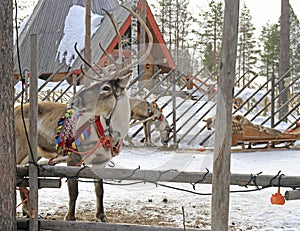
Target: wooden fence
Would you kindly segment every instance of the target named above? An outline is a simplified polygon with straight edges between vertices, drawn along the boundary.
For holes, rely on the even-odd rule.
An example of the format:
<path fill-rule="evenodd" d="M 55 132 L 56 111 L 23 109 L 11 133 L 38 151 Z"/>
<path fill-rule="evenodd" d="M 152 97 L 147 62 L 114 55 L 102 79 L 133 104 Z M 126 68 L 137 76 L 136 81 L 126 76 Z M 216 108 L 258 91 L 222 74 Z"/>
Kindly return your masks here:
<path fill-rule="evenodd" d="M 39 187 L 60 187 L 60 183 L 61 177 L 72 178 L 75 176 L 79 178 L 115 180 L 122 181 L 137 181 L 153 183 L 159 185 L 159 182 L 170 182 L 196 184 L 212 184 L 212 173 L 206 172 L 187 172 L 172 170 L 162 172 L 160 171 L 135 169 L 99 168 L 93 167 L 84 167 L 86 168 L 67 166 L 55 166 L 43 165 L 38 168 L 39 176 Z M 110 224 L 94 222 L 74 222 L 57 220 L 47 220 L 39 219 L 38 224 L 40 229 L 61 230 L 100 230 L 145 231 L 155 231 L 160 230 L 164 231 L 179 230 L 184 230 L 181 228 L 148 226 L 144 225 L 122 224 Z M 232 185 L 261 187 L 259 189 L 276 186 L 293 188 L 294 187 L 299 187 L 300 183 L 300 176 L 288 176 L 276 174 L 275 176 L 270 175 L 236 174 L 230 174 L 230 184 Z M 27 181 L 29 173 L 29 168 L 26 166 L 17 166 L 17 170 L 18 182 L 23 184 Z M 288 200 L 300 199 L 300 190 L 295 190 L 291 191 L 287 191 L 285 197 Z M 29 219 L 18 219 L 18 230 L 28 229 Z M 199 229 L 183 229 L 188 231 L 199 230 Z"/>
<path fill-rule="evenodd" d="M 162 75 L 159 70 L 153 75 L 152 79 L 153 87 L 150 89 L 146 89 L 147 83 L 142 81 L 138 90 L 131 94 L 133 96 L 140 97 L 148 101 L 153 101 L 159 104 L 172 129 L 170 139 L 170 143 L 194 145 L 210 146 L 209 140 L 215 133 L 207 130 L 206 125 L 202 120 L 215 115 L 216 106 L 217 84 L 212 78 L 216 75 L 208 73 L 205 69 L 202 69 L 187 79 L 185 73 L 179 73 L 172 69 L 168 74 Z M 288 124 L 287 129 L 291 128 L 300 120 L 299 113 L 299 100 L 300 94 L 296 92 L 290 95 L 289 100 L 279 107 L 279 98 L 281 91 L 274 95 L 274 90 L 268 86 L 272 83 L 270 79 L 265 81 L 256 74 L 244 73 L 252 76 L 244 86 L 236 89 L 234 96 L 235 99 L 244 98 L 233 110 L 233 114 L 241 114 L 245 116 L 253 122 L 260 117 L 264 117 L 263 121 L 260 120 L 261 125 L 277 128 L 286 122 Z M 45 83 L 39 87 L 39 101 L 48 100 L 58 102 L 67 103 L 73 95 L 76 88 L 71 84 L 63 89 L 59 88 L 64 80 L 71 77 L 69 73 L 59 82 L 50 89 L 45 90 L 51 81 L 54 75 L 51 75 Z M 143 142 L 144 136 L 142 124 L 129 129 L 129 137 L 137 142 Z M 279 119 L 279 113 L 285 105 L 289 105 L 289 112 Z M 155 145 L 160 145 L 158 132 L 152 128 L 151 133 L 158 133 L 153 135 Z M 290 82 L 287 88 L 291 88 L 299 82 L 300 75 Z M 142 72 L 132 83 L 127 89 L 131 93 L 131 88 L 142 76 Z M 284 78 L 284 76 L 275 82 L 273 89 L 277 89 L 279 85 Z M 20 93 L 16 93 L 15 102 L 20 102 Z M 242 76 L 236 80 L 236 86 L 241 80 Z M 172 89 L 174 84 L 177 86 L 176 90 Z M 74 81 L 77 81 L 78 77 L 74 77 Z M 258 80 L 260 81 L 260 86 L 257 85 Z"/>

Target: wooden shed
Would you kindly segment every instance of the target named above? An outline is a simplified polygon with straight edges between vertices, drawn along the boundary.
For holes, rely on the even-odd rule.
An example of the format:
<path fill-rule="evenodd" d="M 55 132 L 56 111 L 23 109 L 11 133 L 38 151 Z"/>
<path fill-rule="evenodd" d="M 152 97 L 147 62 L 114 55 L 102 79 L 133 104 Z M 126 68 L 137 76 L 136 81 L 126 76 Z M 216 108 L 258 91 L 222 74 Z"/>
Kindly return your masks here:
<path fill-rule="evenodd" d="M 67 73 L 71 72 L 77 75 L 81 73 L 80 68 L 82 64 L 82 60 L 76 55 L 72 55 L 73 59 L 71 64 L 58 58 L 59 52 L 59 46 L 66 32 L 66 19 L 70 14 L 70 10 L 76 6 L 85 7 L 85 0 L 40 0 L 34 10 L 28 21 L 19 35 L 20 61 L 22 70 L 29 69 L 29 36 L 34 33 L 38 35 L 38 68 L 39 78 L 46 79 L 53 73 L 58 72 L 55 79 L 59 79 Z M 99 47 L 99 42 L 107 52 L 114 54 L 115 49 L 117 49 L 117 39 L 111 22 L 108 16 L 103 12 L 103 8 L 111 12 L 116 19 L 119 25 L 119 29 L 122 39 L 127 39 L 131 40 L 131 15 L 124 8 L 120 7 L 117 0 L 92 0 L 92 12 L 96 15 L 102 15 L 103 19 L 93 34 L 91 39 L 92 53 L 92 62 L 102 65 L 105 60 L 104 54 Z M 155 68 L 161 69 L 163 74 L 169 71 L 175 66 L 173 60 L 158 27 L 150 8 L 147 3 L 146 10 L 147 18 L 146 22 L 153 35 L 154 41 L 153 47 L 149 56 L 145 62 L 145 78 L 151 77 Z M 16 47 L 15 48 L 14 58 L 15 62 L 14 72 L 17 79 L 19 75 Z M 127 51 L 124 43 L 123 48 L 125 53 L 130 58 L 131 54 L 129 46 Z M 137 11 L 141 11 L 140 3 L 138 3 Z M 84 46 L 80 49 L 83 53 Z M 74 43 L 69 45 L 73 47 Z M 130 5 L 130 2 L 125 3 Z"/>

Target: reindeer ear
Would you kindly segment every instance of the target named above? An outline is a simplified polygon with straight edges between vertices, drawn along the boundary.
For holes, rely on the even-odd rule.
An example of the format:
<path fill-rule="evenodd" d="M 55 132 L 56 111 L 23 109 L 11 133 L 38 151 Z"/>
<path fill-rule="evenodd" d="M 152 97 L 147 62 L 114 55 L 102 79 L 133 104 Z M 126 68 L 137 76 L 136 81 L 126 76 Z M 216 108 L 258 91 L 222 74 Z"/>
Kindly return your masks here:
<path fill-rule="evenodd" d="M 206 119 L 201 120 L 204 122 L 205 122 L 209 121 Z"/>

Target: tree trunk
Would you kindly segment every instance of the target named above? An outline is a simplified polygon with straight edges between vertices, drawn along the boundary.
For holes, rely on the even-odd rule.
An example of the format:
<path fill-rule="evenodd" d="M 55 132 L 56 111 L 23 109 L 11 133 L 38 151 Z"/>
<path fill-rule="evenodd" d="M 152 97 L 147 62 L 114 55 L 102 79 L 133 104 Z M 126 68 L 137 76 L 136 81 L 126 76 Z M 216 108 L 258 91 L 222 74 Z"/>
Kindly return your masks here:
<path fill-rule="evenodd" d="M 13 27 L 12 23 L 13 21 L 12 16 L 13 8 L 11 0 L 1 0 L 0 3 L 0 75 L 0 121 L 0 131 L 1 129 L 0 138 L 0 186 L 0 230 L 16 230 L 16 195 L 15 191 L 16 173 L 15 152 L 13 111 L 14 105 L 13 101 L 14 97 L 13 90 Z"/>
<path fill-rule="evenodd" d="M 216 125 L 213 168 L 212 191 L 211 220 L 212 225 L 211 229 L 215 231 L 228 230 L 229 204 L 230 169 L 231 148 L 232 136 L 232 97 L 234 90 L 234 84 L 237 49 L 238 28 L 239 10 L 239 0 L 225 0 L 224 22 L 223 25 L 221 57 L 220 62 L 220 75 L 218 79 L 218 93 L 217 102 Z"/>
<path fill-rule="evenodd" d="M 289 0 L 281 0 L 281 7 L 280 28 L 280 52 L 279 73 L 279 78 L 281 78 L 284 74 L 285 76 L 284 80 L 280 82 L 279 87 L 279 91 L 284 93 L 280 95 L 279 100 L 279 107 L 285 103 L 288 99 L 288 90 L 285 85 L 287 85 L 285 83 L 289 81 L 290 75 L 290 73 L 286 73 L 289 71 L 290 65 L 290 60 L 289 55 L 290 49 L 289 28 L 290 25 L 289 20 Z M 279 115 L 279 119 L 283 117 L 288 111 L 289 110 L 288 105 L 286 105 L 280 110 Z M 286 119 L 283 121 L 287 121 Z"/>

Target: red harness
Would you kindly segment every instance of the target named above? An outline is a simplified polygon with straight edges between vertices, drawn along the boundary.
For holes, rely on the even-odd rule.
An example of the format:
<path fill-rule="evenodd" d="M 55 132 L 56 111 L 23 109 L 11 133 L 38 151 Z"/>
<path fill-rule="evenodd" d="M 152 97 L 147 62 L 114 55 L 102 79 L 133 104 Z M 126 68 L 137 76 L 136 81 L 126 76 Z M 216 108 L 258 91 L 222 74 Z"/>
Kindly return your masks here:
<path fill-rule="evenodd" d="M 62 153 L 69 153 L 73 152 L 78 154 L 85 155 L 80 163 L 80 164 L 86 159 L 93 153 L 97 150 L 96 149 L 102 146 L 103 147 L 110 150 L 113 157 L 119 154 L 120 150 L 121 147 L 123 142 L 122 139 L 118 141 L 116 145 L 113 145 L 112 137 L 110 136 L 105 135 L 104 129 L 101 123 L 99 114 L 94 117 L 95 118 L 91 118 L 80 126 L 76 131 L 76 132 L 75 136 L 73 133 L 72 137 L 65 142 L 61 144 Z M 96 145 L 90 151 L 86 152 L 78 152 L 77 146 L 79 146 L 83 140 L 87 138 L 91 133 L 91 126 L 94 125 L 94 127 L 97 133 L 99 139 Z M 57 134 L 57 136 L 55 137 L 57 137 L 61 134 Z"/>
<path fill-rule="evenodd" d="M 105 139 L 106 141 L 107 142 L 103 143 L 103 146 L 108 149 L 109 147 L 111 150 L 112 157 L 113 156 L 115 156 L 119 154 L 121 146 L 123 142 L 123 140 L 122 139 L 118 141 L 116 146 L 113 145 L 112 140 L 110 135 L 110 139 Z M 95 118 L 95 123 L 97 128 L 96 132 L 97 131 L 99 139 L 107 137 L 108 136 L 105 136 L 103 127 L 100 120 L 100 116 L 98 115 L 96 115 Z"/>

